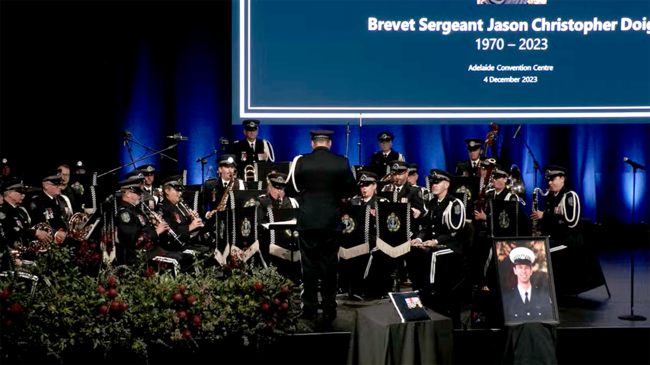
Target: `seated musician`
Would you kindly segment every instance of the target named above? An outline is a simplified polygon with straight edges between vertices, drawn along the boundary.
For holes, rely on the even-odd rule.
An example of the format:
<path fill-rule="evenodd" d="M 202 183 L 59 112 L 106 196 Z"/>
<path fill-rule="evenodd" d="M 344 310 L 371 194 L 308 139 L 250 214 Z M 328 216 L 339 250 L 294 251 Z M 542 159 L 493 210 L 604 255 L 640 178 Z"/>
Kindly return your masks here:
<path fill-rule="evenodd" d="M 257 200 L 260 204 L 261 209 L 265 210 L 269 207 L 275 209 L 298 208 L 299 206 L 297 201 L 291 197 L 285 197 L 285 188 L 287 184 L 287 174 L 283 173 L 277 173 L 273 172 L 267 176 L 269 183 L 267 187 L 267 194 L 263 194 L 258 197 Z"/>
<path fill-rule="evenodd" d="M 408 174 L 408 164 L 403 161 L 393 161 L 390 163 L 391 167 L 392 183 L 383 187 L 380 195 L 392 202 L 410 203 L 414 219 L 418 219 L 421 215 L 426 215 L 427 209 L 428 209 L 424 203 L 423 195 L 420 189 L 413 186 L 407 182 Z"/>
<path fill-rule="evenodd" d="M 360 194 L 353 197 L 351 201 L 351 205 L 362 205 L 369 206 L 374 209 L 375 202 L 388 202 L 388 200 L 382 197 L 376 196 L 377 182 L 380 178 L 375 174 L 371 172 L 360 171 L 357 185 L 359 186 L 360 190 Z"/>
<path fill-rule="evenodd" d="M 506 186 L 506 184 L 508 173 L 499 166 L 497 166 L 492 170 L 493 184 L 493 190 L 486 191 L 486 200 L 497 201 L 520 201 L 519 197 L 514 193 L 509 190 Z M 486 221 L 488 218 L 485 212 L 481 210 L 477 210 L 473 212 L 475 220 L 480 221 Z"/>
<path fill-rule="evenodd" d="M 412 186 L 420 189 L 422 193 L 422 196 L 424 200 L 426 205 L 430 199 L 430 192 L 426 187 L 422 187 L 418 186 L 418 181 L 419 177 L 418 170 L 418 164 L 409 164 L 408 171 L 408 175 L 407 182 Z"/>
<path fill-rule="evenodd" d="M 30 242 L 37 239 L 46 243 L 51 243 L 51 238 L 46 231 L 32 229 L 31 219 L 26 209 L 21 204 L 25 196 L 25 187 L 21 179 L 15 178 L 10 178 L 5 180 L 1 188 L 4 203 L 0 207 L 0 236 L 2 259 L 0 266 L 0 271 L 7 271 L 10 267 L 11 250 L 14 250 L 17 246 L 28 247 Z M 33 259 L 30 253 L 26 259 Z M 21 258 L 25 258 L 24 254 Z"/>
<path fill-rule="evenodd" d="M 181 175 L 167 177 L 162 181 L 164 198 L 158 206 L 158 212 L 169 225 L 171 230 L 178 236 L 178 240 L 168 236 L 161 240 L 166 250 L 173 251 L 183 251 L 187 249 L 194 249 L 197 243 L 197 239 L 195 239 L 204 225 L 200 217 L 194 212 L 190 210 L 182 200 L 182 193 L 184 189 Z"/>
<path fill-rule="evenodd" d="M 407 260 L 407 266 L 414 289 L 420 289 L 424 300 L 440 313 L 451 317 L 456 325 L 460 320 L 460 290 L 467 274 L 463 260 L 463 245 L 466 238 L 462 231 L 465 225 L 465 208 L 462 202 L 448 193 L 452 175 L 445 171 L 433 169 L 430 176 L 432 197 L 429 215 L 429 223 L 411 242 L 412 247 Z M 436 263 L 442 259 L 445 263 Z M 432 292 L 436 294 L 435 298 L 432 297 Z M 444 258 L 439 260 L 439 256 Z"/>
<path fill-rule="evenodd" d="M 393 161 L 397 160 L 401 161 L 405 161 L 405 157 L 401 154 L 397 152 L 392 150 L 392 142 L 394 138 L 393 134 L 389 132 L 382 132 L 377 135 L 378 140 L 381 151 L 375 153 L 371 156 L 370 165 L 373 166 L 378 165 L 382 165 L 386 166 Z"/>
<path fill-rule="evenodd" d="M 132 175 L 127 179 L 118 183 L 121 192 L 121 200 L 119 203 L 116 214 L 117 241 L 115 247 L 115 256 L 117 265 L 131 265 L 137 263 L 138 251 L 148 251 L 158 240 L 159 236 L 169 229 L 168 225 L 165 221 L 160 222 L 156 221 L 156 225 L 153 224 L 150 216 L 148 216 L 141 206 L 142 184 L 144 180 L 143 175 Z"/>
<path fill-rule="evenodd" d="M 532 213 L 531 218 L 538 223 L 542 235 L 547 235 L 551 236 L 550 241 L 551 247 L 569 243 L 578 234 L 577 227 L 580 217 L 580 200 L 576 193 L 565 186 L 566 172 L 566 168 L 559 166 L 552 165 L 545 168 L 545 173 L 550 192 L 545 201 L 545 207 L 544 211 L 537 210 Z"/>
<path fill-rule="evenodd" d="M 466 139 L 465 142 L 467 144 L 467 148 L 469 156 L 469 160 L 461 161 L 457 164 L 454 176 L 465 176 L 474 177 L 479 176 L 479 170 L 480 158 L 482 151 L 482 146 L 483 140 L 479 139 Z"/>
<path fill-rule="evenodd" d="M 32 225 L 39 223 L 47 223 L 56 231 L 55 238 L 55 242 L 61 243 L 66 239 L 67 221 L 72 214 L 72 207 L 68 198 L 61 194 L 62 179 L 60 174 L 60 170 L 53 170 L 44 174 L 42 180 L 42 190 L 30 196 L 28 207 L 28 211 L 32 221 Z"/>
<path fill-rule="evenodd" d="M 215 212 L 231 181 L 233 181 L 232 190 L 247 190 L 244 181 L 235 177 L 235 166 L 236 168 L 235 156 L 230 154 L 225 154 L 217 158 L 219 178 L 212 178 L 207 180 L 203 189 L 204 193 L 204 202 L 206 214 L 206 218 L 210 219 Z"/>

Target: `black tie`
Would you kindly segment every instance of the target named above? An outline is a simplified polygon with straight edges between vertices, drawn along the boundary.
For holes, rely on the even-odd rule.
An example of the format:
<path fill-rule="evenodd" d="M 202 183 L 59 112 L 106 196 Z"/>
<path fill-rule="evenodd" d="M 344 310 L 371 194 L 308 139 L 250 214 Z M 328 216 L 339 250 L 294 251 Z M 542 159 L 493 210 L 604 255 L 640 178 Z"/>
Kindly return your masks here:
<path fill-rule="evenodd" d="M 255 150 L 255 144 L 254 143 L 250 143 L 251 148 L 254 152 Z"/>
<path fill-rule="evenodd" d="M 525 304 L 529 304 L 530 302 L 529 298 L 528 297 L 528 292 L 525 292 Z"/>
<path fill-rule="evenodd" d="M 60 208 L 60 213 L 61 217 L 65 220 L 67 220 L 67 213 L 66 211 L 67 205 L 64 199 L 59 196 L 56 196 L 55 199 Z"/>

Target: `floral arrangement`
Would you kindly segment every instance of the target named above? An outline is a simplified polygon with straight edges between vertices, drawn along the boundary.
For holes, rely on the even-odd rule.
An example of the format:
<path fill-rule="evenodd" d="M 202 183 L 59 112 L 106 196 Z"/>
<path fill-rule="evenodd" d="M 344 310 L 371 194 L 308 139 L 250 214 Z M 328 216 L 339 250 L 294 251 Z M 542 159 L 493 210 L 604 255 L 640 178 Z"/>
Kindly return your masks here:
<path fill-rule="evenodd" d="M 143 257 L 138 265 L 112 267 L 101 262 L 96 275 L 87 275 L 84 265 L 96 262 L 93 244 L 74 249 L 69 247 L 55 246 L 49 251 L 38 255 L 33 265 L 16 266 L 0 278 L 0 308 L 2 335 L 0 346 L 3 362 L 20 361 L 32 351 L 45 351 L 52 360 L 64 361 L 75 355 L 74 348 L 87 347 L 103 350 L 104 357 L 112 351 L 128 349 L 147 361 L 148 350 L 153 344 L 176 348 L 198 347 L 197 339 L 213 341 L 228 340 L 262 351 L 282 335 L 296 332 L 300 310 L 295 303 L 299 296 L 292 282 L 278 274 L 275 268 L 251 267 L 235 258 L 230 265 L 205 267 L 205 260 L 196 260 L 193 272 L 174 275 L 172 270 L 150 266 Z"/>

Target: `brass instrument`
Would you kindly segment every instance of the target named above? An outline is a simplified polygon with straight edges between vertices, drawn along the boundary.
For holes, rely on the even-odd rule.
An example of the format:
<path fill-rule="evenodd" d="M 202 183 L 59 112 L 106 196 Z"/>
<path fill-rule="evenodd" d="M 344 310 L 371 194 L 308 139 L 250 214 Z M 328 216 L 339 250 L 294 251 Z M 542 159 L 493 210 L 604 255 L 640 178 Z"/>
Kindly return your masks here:
<path fill-rule="evenodd" d="M 85 227 L 90 218 L 90 215 L 86 213 L 79 213 L 79 212 L 72 215 L 67 224 L 68 228 L 68 235 L 73 239 L 79 241 L 84 241 L 86 237 L 90 232 L 92 226 Z"/>
<path fill-rule="evenodd" d="M 156 223 L 161 224 L 166 223 L 162 217 L 158 214 L 152 211 L 146 204 L 140 203 L 139 205 L 142 212 L 151 220 L 152 224 L 156 225 Z M 166 232 L 170 236 L 182 246 L 185 244 L 179 239 L 179 235 L 174 232 L 170 227 Z"/>
<path fill-rule="evenodd" d="M 249 181 L 258 181 L 258 173 L 253 164 L 249 164 L 251 165 L 247 165 L 244 169 L 244 181 L 248 182 L 250 178 L 251 180 Z"/>
<path fill-rule="evenodd" d="M 523 202 L 525 199 L 525 184 L 524 184 L 521 172 L 518 166 L 513 164 L 511 167 L 511 172 L 509 178 L 508 176 L 507 188 L 519 197 Z"/>
<path fill-rule="evenodd" d="M 33 240 L 28 243 L 27 247 L 17 242 L 17 244 L 13 247 L 18 251 L 18 255 L 26 253 L 43 253 L 48 251 L 51 247 L 51 243 L 54 242 L 55 233 L 54 229 L 47 223 L 43 222 L 37 224 L 30 228 L 35 231 L 40 230 L 46 232 L 50 238 L 50 242 L 42 241 L 38 239 Z"/>
<path fill-rule="evenodd" d="M 226 205 L 230 191 L 232 191 L 234 184 L 236 179 L 233 177 L 228 184 L 219 204 L 217 208 L 217 211 L 221 212 L 226 210 Z"/>
<path fill-rule="evenodd" d="M 541 188 L 536 187 L 533 191 L 532 212 L 534 212 L 539 210 L 538 206 L 539 204 L 539 195 L 542 190 Z M 541 233 L 537 227 L 538 220 L 533 220 L 532 223 L 532 236 L 539 236 L 542 234 Z M 547 189 L 546 193 L 541 193 L 544 197 L 548 195 L 551 189 Z"/>

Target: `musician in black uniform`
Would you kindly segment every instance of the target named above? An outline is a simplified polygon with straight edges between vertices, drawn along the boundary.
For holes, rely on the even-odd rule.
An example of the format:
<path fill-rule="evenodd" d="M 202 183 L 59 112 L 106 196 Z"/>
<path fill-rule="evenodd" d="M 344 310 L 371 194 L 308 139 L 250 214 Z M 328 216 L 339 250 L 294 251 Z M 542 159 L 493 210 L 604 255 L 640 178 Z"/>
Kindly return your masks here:
<path fill-rule="evenodd" d="M 469 156 L 469 160 L 461 161 L 457 164 L 455 172 L 455 176 L 468 176 L 472 177 L 479 176 L 479 168 L 480 158 L 482 151 L 482 146 L 483 140 L 479 139 L 466 139 L 465 142 L 467 144 L 467 148 Z"/>
<path fill-rule="evenodd" d="M 163 186 L 164 198 L 158 205 L 158 212 L 169 225 L 171 230 L 175 232 L 183 245 L 170 236 L 165 237 L 161 240 L 161 244 L 167 251 L 181 251 L 193 244 L 197 243 L 196 235 L 200 234 L 200 230 L 204 225 L 200 217 L 194 214 L 185 203 L 181 201 L 184 188 L 181 175 L 167 177 L 162 182 Z"/>
<path fill-rule="evenodd" d="M 381 190 L 380 195 L 392 202 L 410 203 L 413 216 L 416 219 L 427 214 L 428 208 L 424 203 L 423 191 L 418 187 L 413 186 L 407 182 L 409 165 L 403 161 L 391 161 L 390 166 L 391 166 L 392 184 L 386 185 Z"/>
<path fill-rule="evenodd" d="M 524 322 L 537 321 L 547 321 L 553 319 L 553 309 L 550 295 L 548 289 L 543 286 L 534 285 L 531 281 L 531 277 L 533 274 L 532 264 L 536 258 L 533 251 L 525 247 L 517 247 L 510 252 L 509 257 L 514 266 L 513 269 L 514 274 L 517 278 L 517 286 L 511 289 L 504 299 L 504 307 L 505 319 L 509 321 L 520 321 Z"/>
<path fill-rule="evenodd" d="M 519 197 L 514 193 L 509 190 L 506 186 L 508 174 L 502 167 L 496 166 L 492 171 L 491 175 L 493 179 L 493 190 L 487 191 L 486 194 L 486 201 L 520 201 Z M 488 215 L 483 211 L 474 211 L 474 217 L 476 221 L 489 221 Z"/>
<path fill-rule="evenodd" d="M 60 243 L 66 239 L 67 222 L 72 213 L 71 204 L 66 196 L 61 195 L 61 190 L 62 180 L 60 174 L 60 170 L 53 170 L 44 174 L 42 178 L 42 190 L 30 196 L 27 208 L 32 221 L 32 225 L 43 222 L 47 223 L 56 231 L 55 236 L 55 242 Z"/>
<path fill-rule="evenodd" d="M 533 220 L 537 220 L 542 235 L 550 235 L 551 248 L 562 244 L 572 243 L 578 234 L 577 226 L 580 219 L 580 200 L 576 193 L 565 186 L 566 172 L 566 168 L 560 166 L 553 165 L 545 167 L 545 173 L 550 192 L 545 200 L 544 211 L 534 211 L 531 216 Z"/>
<path fill-rule="evenodd" d="M 288 182 L 287 178 L 287 174 L 274 172 L 269 174 L 267 177 L 269 181 L 267 188 L 267 194 L 263 194 L 257 197 L 257 201 L 260 203 L 260 207 L 264 212 L 269 206 L 273 209 L 285 209 L 298 208 L 299 206 L 298 202 L 293 197 L 285 197 L 285 188 Z"/>
<path fill-rule="evenodd" d="M 392 150 L 392 142 L 394 138 L 393 134 L 389 132 L 382 132 L 377 135 L 378 140 L 381 151 L 374 153 L 371 157 L 370 164 L 371 166 L 378 165 L 382 165 L 387 166 L 392 161 L 398 160 L 401 161 L 405 161 L 405 157 L 401 154 L 397 152 Z"/>
<path fill-rule="evenodd" d="M 232 148 L 232 153 L 242 166 L 244 166 L 258 162 L 274 162 L 275 158 L 272 146 L 269 141 L 262 139 L 257 139 L 258 129 L 260 122 L 257 120 L 246 120 L 242 122 L 244 129 L 244 133 L 246 138 L 242 140 L 234 141 Z"/>
<path fill-rule="evenodd" d="M 147 165 L 142 165 L 136 168 L 135 172 L 142 173 L 144 176 L 144 180 L 142 186 L 142 194 L 141 201 L 145 202 L 150 208 L 153 203 L 154 206 L 159 204 L 161 200 L 162 192 L 159 188 L 154 188 L 153 185 L 155 177 L 155 172 L 156 172 L 154 164 L 145 164 Z"/>
<path fill-rule="evenodd" d="M 299 233 L 299 244 L 303 269 L 303 310 L 306 317 L 313 317 L 317 311 L 319 279 L 321 284 L 322 307 L 326 321 L 336 318 L 336 308 L 338 249 L 337 238 L 341 231 L 340 206 L 342 199 L 355 194 L 356 185 L 347 159 L 330 151 L 332 131 L 310 131 L 312 140 L 311 145 L 313 152 L 309 154 L 295 157 L 289 177 L 294 189 L 301 195 L 300 208 L 297 220 L 297 229 Z"/>
<path fill-rule="evenodd" d="M 117 265 L 132 265 L 137 263 L 138 252 L 149 252 L 158 241 L 160 236 L 170 228 L 165 221 L 159 222 L 154 220 L 157 224 L 154 226 L 152 222 L 152 217 L 148 215 L 148 212 L 141 207 L 140 200 L 142 192 L 141 185 L 143 182 L 143 176 L 139 174 L 132 176 L 118 184 L 121 191 L 121 200 L 118 206 L 115 219 L 118 239 L 115 246 L 116 252 L 116 261 Z"/>
<path fill-rule="evenodd" d="M 6 181 L 2 188 L 2 195 L 4 199 L 4 203 L 0 209 L 0 224 L 3 230 L 1 251 L 2 253 L 2 262 L 1 266 L 3 271 L 8 269 L 10 256 L 9 250 L 13 249 L 18 245 L 25 247 L 29 246 L 29 242 L 38 239 L 48 243 L 51 243 L 51 238 L 45 231 L 32 229 L 32 224 L 31 219 L 27 211 L 21 204 L 25 196 L 25 187 L 20 179 L 14 178 Z"/>
<path fill-rule="evenodd" d="M 83 200 L 82 196 L 78 190 L 74 189 L 70 183 L 71 174 L 69 166 L 66 164 L 61 164 L 58 168 L 61 172 L 62 185 L 61 188 L 61 194 L 65 196 L 69 199 L 72 209 L 73 213 L 80 212 L 82 206 Z"/>
<path fill-rule="evenodd" d="M 463 231 L 465 224 L 465 208 L 462 202 L 448 193 L 452 175 L 443 170 L 433 169 L 430 176 L 432 198 L 428 217 L 430 223 L 423 228 L 411 242 L 412 249 L 408 257 L 407 266 L 414 289 L 420 289 L 423 301 L 441 313 L 448 316 L 454 320 L 455 325 L 459 325 L 461 292 L 466 279 L 467 271 L 466 262 L 463 257 L 463 244 L 467 241 Z"/>
<path fill-rule="evenodd" d="M 215 212 L 231 180 L 234 179 L 232 190 L 247 190 L 243 180 L 235 178 L 235 168 L 237 164 L 235 159 L 235 155 L 229 154 L 225 154 L 217 158 L 218 169 L 219 177 L 208 179 L 203 188 L 204 193 L 205 217 L 209 220 Z"/>

